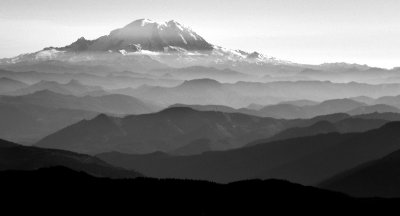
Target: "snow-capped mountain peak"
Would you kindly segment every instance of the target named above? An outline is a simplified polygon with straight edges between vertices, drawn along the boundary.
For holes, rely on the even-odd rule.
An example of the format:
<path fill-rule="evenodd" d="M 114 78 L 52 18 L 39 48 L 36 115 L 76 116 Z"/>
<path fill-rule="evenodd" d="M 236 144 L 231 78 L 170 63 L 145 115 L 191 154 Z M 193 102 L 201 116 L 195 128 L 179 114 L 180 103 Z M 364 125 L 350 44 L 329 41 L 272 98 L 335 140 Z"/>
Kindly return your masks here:
<path fill-rule="evenodd" d="M 132 23 L 137 22 L 139 22 L 141 26 L 143 26 L 151 24 L 158 24 L 156 22 L 149 19 L 139 19 L 141 20 L 137 20 Z"/>
<path fill-rule="evenodd" d="M 173 66 L 202 65 L 224 64 L 228 62 L 235 64 L 239 62 L 247 63 L 266 64 L 287 64 L 290 62 L 280 61 L 257 52 L 249 53 L 244 51 L 228 49 L 208 43 L 205 39 L 190 28 L 185 26 L 174 20 L 163 22 L 158 22 L 148 19 L 138 19 L 128 24 L 121 28 L 113 30 L 107 35 L 98 38 L 94 40 L 88 40 L 82 37 L 71 44 L 64 47 L 57 48 L 53 47 L 46 48 L 38 52 L 34 53 L 21 55 L 17 57 L 0 61 L 3 63 L 15 63 L 27 61 L 31 62 L 35 61 L 56 60 L 74 62 L 91 61 L 96 60 L 99 54 L 109 54 L 126 56 L 139 55 L 148 56 L 162 63 Z"/>
<path fill-rule="evenodd" d="M 167 50 L 171 47 L 176 47 L 191 51 L 199 51 L 210 50 L 212 49 L 212 45 L 206 41 L 199 35 L 189 28 L 188 28 L 173 20 L 164 23 L 160 23 L 147 19 L 141 19 L 132 22 L 122 28 L 111 31 L 109 35 L 104 36 L 92 41 L 83 41 L 86 47 L 86 51 L 114 51 L 125 50 L 128 52 L 138 51 L 137 47 L 140 45 L 141 49 L 150 51 L 163 52 Z M 59 49 L 63 50 L 78 51 L 71 45 Z M 83 43 L 79 39 L 76 43 Z"/>

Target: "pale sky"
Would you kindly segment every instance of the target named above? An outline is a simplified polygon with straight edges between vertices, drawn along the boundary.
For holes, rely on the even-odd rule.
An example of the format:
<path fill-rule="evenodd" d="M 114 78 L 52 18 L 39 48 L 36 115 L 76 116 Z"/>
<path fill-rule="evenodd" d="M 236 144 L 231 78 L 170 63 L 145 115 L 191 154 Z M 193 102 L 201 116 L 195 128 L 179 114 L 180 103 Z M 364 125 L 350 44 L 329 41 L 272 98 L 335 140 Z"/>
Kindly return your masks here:
<path fill-rule="evenodd" d="M 357 63 L 389 68 L 400 65 L 400 0 L 194 0 L 36 0 L 0 0 L 0 57 L 11 57 L 19 54 L 37 51 L 49 46 L 64 46 L 83 36 L 89 40 L 107 34 L 112 30 L 123 26 L 137 19 L 146 18 L 161 22 L 173 19 L 193 29 L 211 43 L 228 48 L 249 51 L 258 51 L 267 55 L 294 62 L 316 64 L 327 62 L 342 62 Z"/>

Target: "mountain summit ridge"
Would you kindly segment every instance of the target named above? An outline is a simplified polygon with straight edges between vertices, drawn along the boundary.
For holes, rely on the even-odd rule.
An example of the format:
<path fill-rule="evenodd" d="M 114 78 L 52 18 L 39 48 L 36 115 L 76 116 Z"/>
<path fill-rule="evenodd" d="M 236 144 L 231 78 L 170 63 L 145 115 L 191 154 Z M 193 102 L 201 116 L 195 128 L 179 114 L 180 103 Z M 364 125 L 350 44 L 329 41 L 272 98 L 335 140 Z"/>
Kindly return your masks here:
<path fill-rule="evenodd" d="M 210 43 L 190 28 L 174 20 L 163 22 L 156 22 L 149 19 L 138 19 L 128 24 L 121 28 L 115 29 L 108 34 L 92 40 L 81 37 L 74 42 L 63 47 L 47 47 L 37 52 L 25 54 L 10 58 L 0 59 L 0 65 L 14 65 L 19 63 L 26 64 L 50 61 L 59 61 L 71 64 L 100 61 L 104 63 L 108 61 L 120 61 L 124 59 L 130 62 L 125 64 L 132 64 L 131 59 L 135 58 L 140 64 L 140 56 L 147 56 L 159 63 L 174 67 L 184 67 L 196 65 L 219 65 L 223 67 L 226 64 L 231 65 L 235 65 L 239 63 L 244 63 L 246 68 L 248 64 L 271 64 L 273 65 L 294 64 L 290 62 L 281 60 L 261 54 L 257 52 L 247 52 L 240 50 L 227 49 Z M 124 68 L 125 71 L 131 68 Z"/>
<path fill-rule="evenodd" d="M 113 30 L 107 35 L 98 38 L 94 40 L 87 40 L 82 37 L 72 44 L 67 46 L 55 49 L 59 51 L 70 51 L 74 52 L 89 51 L 109 51 L 118 52 L 123 50 L 127 52 L 135 52 L 143 50 L 158 52 L 174 51 L 180 48 L 189 51 L 196 51 L 200 50 L 204 51 L 213 49 L 213 46 L 191 29 L 182 25 L 174 20 L 162 23 L 156 22 L 149 19 L 140 19 L 134 21 L 123 27 Z"/>

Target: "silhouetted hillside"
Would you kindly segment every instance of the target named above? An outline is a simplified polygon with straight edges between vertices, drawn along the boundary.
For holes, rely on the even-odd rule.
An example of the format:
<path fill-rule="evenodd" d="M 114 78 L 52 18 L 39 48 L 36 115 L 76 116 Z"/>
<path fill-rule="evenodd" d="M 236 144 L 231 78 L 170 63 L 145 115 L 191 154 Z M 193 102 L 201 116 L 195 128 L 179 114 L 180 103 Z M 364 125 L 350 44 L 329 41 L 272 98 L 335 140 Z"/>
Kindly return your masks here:
<path fill-rule="evenodd" d="M 320 184 L 320 187 L 343 192 L 354 196 L 367 197 L 371 197 L 375 196 L 382 197 L 400 197 L 400 187 L 399 183 L 400 179 L 400 151 L 396 151 L 380 159 L 363 164 L 357 167 L 344 172 L 334 177 L 327 180 Z"/>
<path fill-rule="evenodd" d="M 169 152 L 170 154 L 179 155 L 194 155 L 209 151 L 213 151 L 211 144 L 211 141 L 208 139 L 197 139 L 186 145 L 171 152 Z"/>
<path fill-rule="evenodd" d="M 112 180 L 104 178 L 95 178 L 84 173 L 77 172 L 61 167 L 55 167 L 33 171 L 12 171 L 0 172 L 0 185 L 7 185 L 2 191 L 2 196 L 7 197 L 2 203 L 3 209 L 18 205 L 25 208 L 14 208 L 13 213 L 28 209 L 31 213 L 38 208 L 26 208 L 30 206 L 40 205 L 43 212 L 43 203 L 52 208 L 62 209 L 68 207 L 64 212 L 90 210 L 91 213 L 110 211 L 117 213 L 129 212 L 146 215 L 153 214 L 174 215 L 255 215 L 273 212 L 290 213 L 294 210 L 298 213 L 320 213 L 320 209 L 329 210 L 330 213 L 353 210 L 359 212 L 377 210 L 378 206 L 387 209 L 395 207 L 396 200 L 371 199 L 355 199 L 339 193 L 327 191 L 311 187 L 306 187 L 281 180 L 252 180 L 222 185 L 209 182 L 184 180 L 139 178 L 130 180 Z"/>
<path fill-rule="evenodd" d="M 102 159 L 114 165 L 136 170 L 148 176 L 166 178 L 178 178 L 201 179 L 220 182 L 229 182 L 246 179 L 257 178 L 267 179 L 272 178 L 284 179 L 303 184 L 312 185 L 339 173 L 369 161 L 377 159 L 400 148 L 397 137 L 400 132 L 400 127 L 384 127 L 361 133 L 338 134 L 334 133 L 277 141 L 256 145 L 251 147 L 219 152 L 207 152 L 200 155 L 188 156 L 173 156 L 160 154 L 140 155 L 131 155 L 116 153 L 108 153 L 97 155 Z M 400 125 L 399 122 L 388 124 Z"/>
<path fill-rule="evenodd" d="M 285 121 L 278 120 L 247 115 L 236 113 L 226 113 L 210 111 L 202 112 L 185 107 L 173 107 L 156 113 L 132 116 L 128 116 L 123 118 L 115 118 L 102 115 L 88 121 L 83 121 L 63 129 L 43 139 L 36 144 L 38 146 L 61 149 L 85 153 L 94 154 L 112 151 L 116 151 L 128 153 L 148 153 L 156 151 L 172 152 L 188 144 L 197 142 L 196 140 L 208 139 L 210 141 L 209 145 L 212 150 L 223 150 L 241 147 L 251 141 L 270 136 L 285 128 Z"/>
<path fill-rule="evenodd" d="M 114 167 L 99 159 L 91 156 L 64 151 L 22 146 L 4 140 L 0 140 L 0 171 L 9 170 L 34 170 L 42 168 L 57 166 L 64 166 L 77 171 L 83 171 L 99 177 L 122 178 L 134 178 L 142 175 L 133 171 L 129 171 L 119 168 Z"/>
<path fill-rule="evenodd" d="M 356 118 L 359 116 L 345 118 L 343 119 L 340 117 L 345 117 L 344 115 L 337 114 L 329 116 L 320 116 L 313 119 L 303 121 L 303 123 L 297 123 L 303 125 L 299 127 L 292 127 L 281 132 L 269 138 L 254 141 L 246 145 L 251 146 L 262 143 L 274 141 L 301 137 L 312 136 L 320 134 L 332 133 L 336 132 L 341 133 L 346 133 L 363 132 L 378 128 L 389 122 L 388 120 L 375 119 L 361 118 Z M 321 120 L 309 126 L 304 126 L 304 124 L 309 123 L 316 120 Z"/>
<path fill-rule="evenodd" d="M 349 118 L 336 122 L 335 123 L 336 128 L 338 128 L 338 132 L 344 133 L 357 132 L 363 132 L 378 128 L 384 125 L 390 121 L 388 120 L 382 119 L 378 119 L 358 118 L 358 116 L 354 116 L 354 117 Z"/>
<path fill-rule="evenodd" d="M 324 134 L 329 133 L 338 132 L 338 130 L 335 126 L 335 124 L 327 121 L 320 121 L 308 127 L 298 127 L 290 128 L 279 133 L 268 139 L 255 141 L 247 145 L 249 146 L 261 143 L 263 143 L 271 141 L 282 140 L 301 137 L 311 136 L 319 134 Z"/>
<path fill-rule="evenodd" d="M 212 111 L 197 111 L 185 106 L 186 107 L 172 107 L 157 113 L 132 116 L 127 116 L 123 118 L 110 117 L 103 115 L 88 121 L 82 121 L 65 128 L 46 137 L 36 144 L 40 147 L 53 148 L 92 154 L 114 151 L 125 153 L 139 154 L 160 151 L 181 154 L 199 154 L 205 151 L 226 150 L 239 148 L 262 139 L 265 143 L 273 136 L 287 129 L 296 128 L 287 133 L 291 135 L 280 135 L 281 139 L 314 135 L 328 132 L 339 132 L 343 133 L 354 132 L 362 132 L 380 127 L 387 122 L 386 120 L 374 119 L 352 117 L 346 114 L 335 114 L 307 119 L 284 120 L 280 119 L 264 118 L 238 113 L 228 113 Z M 321 121 L 327 121 L 333 123 L 337 130 L 325 130 L 317 126 L 305 130 L 301 129 L 309 127 Z M 220 106 L 193 106 L 207 110 L 219 109 Z M 304 130 L 296 133 L 294 130 Z M 221 107 L 225 110 L 230 108 Z"/>

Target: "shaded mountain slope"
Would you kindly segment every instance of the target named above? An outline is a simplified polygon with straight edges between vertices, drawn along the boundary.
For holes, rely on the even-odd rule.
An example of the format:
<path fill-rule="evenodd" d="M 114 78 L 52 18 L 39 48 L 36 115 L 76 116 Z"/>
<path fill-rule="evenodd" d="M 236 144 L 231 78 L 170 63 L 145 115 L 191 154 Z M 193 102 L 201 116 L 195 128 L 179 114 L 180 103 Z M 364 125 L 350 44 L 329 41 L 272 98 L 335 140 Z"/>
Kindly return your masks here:
<path fill-rule="evenodd" d="M 308 127 L 298 127 L 290 128 L 279 133 L 270 138 L 263 140 L 256 141 L 247 145 L 249 146 L 261 143 L 270 142 L 268 141 L 282 140 L 300 137 L 314 136 L 313 135 L 329 133 L 338 132 L 338 130 L 335 125 L 336 124 L 326 121 L 320 121 Z"/>
<path fill-rule="evenodd" d="M 211 141 L 208 139 L 197 139 L 184 146 L 181 147 L 169 153 L 175 155 L 193 155 L 200 154 L 204 152 L 212 151 Z"/>
<path fill-rule="evenodd" d="M 137 114 L 148 113 L 154 111 L 152 106 L 147 104 L 140 100 L 129 96 L 113 94 L 114 95 L 94 96 L 75 97 L 77 96 L 59 94 L 48 90 L 44 90 L 27 95 L 19 96 L 4 96 L 0 97 L 0 102 L 15 104 L 26 104 L 37 105 L 45 107 L 54 108 L 71 109 L 84 110 L 103 113 L 122 114 Z"/>
<path fill-rule="evenodd" d="M 202 112 L 183 107 L 176 107 L 167 109 L 157 113 L 132 116 L 128 116 L 123 118 L 115 118 L 101 115 L 94 119 L 89 121 L 83 121 L 68 127 L 53 134 L 45 138 L 37 143 L 38 146 L 62 149 L 93 154 L 111 151 L 115 151 L 135 153 L 147 153 L 157 151 L 161 151 L 168 152 L 173 151 L 199 139 L 208 139 L 212 150 L 222 150 L 236 148 L 240 147 L 253 140 L 269 136 L 285 128 L 284 121 L 267 118 L 263 118 L 235 113 L 226 113 L 210 111 Z"/>
<path fill-rule="evenodd" d="M 85 119 L 90 119 L 98 115 L 98 113 L 89 111 L 58 108 L 49 108 L 38 105 L 24 104 L 13 104 L 0 102 L 0 138 L 1 138 L 25 144 L 32 144 L 40 139 L 65 127 Z"/>
<path fill-rule="evenodd" d="M 279 178 L 310 185 L 315 184 L 329 177 L 361 164 L 381 157 L 400 148 L 397 135 L 400 131 L 399 122 L 394 122 L 375 130 L 359 133 L 340 134 L 334 133 L 271 142 L 250 147 L 220 152 L 208 152 L 201 155 L 189 156 L 170 156 L 161 154 L 139 155 L 131 155 L 116 153 L 106 153 L 98 156 L 114 165 L 137 170 L 148 176 L 178 178 L 203 179 L 221 182 L 228 182 L 258 177 L 266 179 L 271 178 Z"/>
<path fill-rule="evenodd" d="M 280 120 L 268 118 L 264 118 L 237 113 L 227 113 L 211 111 L 197 111 L 187 107 L 172 107 L 157 113 L 133 116 L 129 116 L 122 118 L 115 118 L 102 115 L 90 121 L 83 121 L 61 130 L 44 138 L 36 145 L 52 148 L 62 149 L 92 154 L 114 151 L 137 154 L 159 151 L 173 153 L 177 151 L 181 154 L 185 152 L 189 154 L 199 154 L 208 150 L 226 150 L 241 147 L 251 142 L 267 142 L 270 137 L 289 128 L 305 128 L 322 121 L 334 123 L 338 130 L 324 130 L 318 127 L 306 129 L 310 132 L 289 132 L 290 135 L 284 135 L 279 139 L 313 135 L 328 132 L 361 132 L 377 128 L 383 125 L 387 120 L 374 119 L 351 117 L 346 114 L 335 114 L 324 116 L 319 116 L 312 119 Z M 230 110 L 230 108 L 215 106 L 201 106 L 201 109 L 217 109 Z"/>
<path fill-rule="evenodd" d="M 278 103 L 281 104 L 288 104 L 301 107 L 306 106 L 311 106 L 319 104 L 319 102 L 308 100 L 293 100 L 291 101 L 285 101 Z"/>
<path fill-rule="evenodd" d="M 215 111 L 229 113 L 240 113 L 239 110 L 233 108 L 228 106 L 218 105 L 197 105 L 179 104 L 174 104 L 170 106 L 169 107 L 169 108 L 176 107 L 187 107 L 195 110 L 202 111 Z"/>
<path fill-rule="evenodd" d="M 135 172 L 114 167 L 97 158 L 86 155 L 69 152 L 68 151 L 44 149 L 32 147 L 21 146 L 4 140 L 0 140 L 0 170 L 35 170 L 40 168 L 44 168 L 56 166 L 64 166 L 77 171 L 82 171 L 95 176 L 115 178 L 132 178 L 142 176 Z"/>
<path fill-rule="evenodd" d="M 255 141 L 248 144 L 247 146 L 250 146 L 267 142 L 302 137 L 311 136 L 321 134 L 332 133 L 336 132 L 341 133 L 346 133 L 363 132 L 378 128 L 389 122 L 389 120 L 382 119 L 378 119 L 358 118 L 358 116 L 352 117 L 344 115 L 338 114 L 333 114 L 335 115 L 321 116 L 309 120 L 305 120 L 301 122 L 293 121 L 302 126 L 297 126 L 291 127 L 269 138 L 264 139 Z"/>
<path fill-rule="evenodd" d="M 399 108 L 400 108 L 400 95 L 396 96 L 384 96 L 379 98 L 374 101 L 375 104 L 384 104 L 392 106 Z"/>
<path fill-rule="evenodd" d="M 272 170 L 267 174 L 262 177 L 267 178 L 273 176 L 277 178 L 288 179 L 295 182 L 300 182 L 304 184 L 315 184 L 334 175 L 367 162 L 380 158 L 396 150 L 400 149 L 398 134 L 400 131 L 400 122 L 391 122 L 378 129 L 356 134 L 353 138 L 330 147 L 320 152 L 315 152 L 305 157 L 298 159 L 277 167 Z"/>
<path fill-rule="evenodd" d="M 309 137 L 257 145 L 252 147 L 220 152 L 207 152 L 200 155 L 188 156 L 172 156 L 161 153 L 156 153 L 145 155 L 131 155 L 119 153 L 106 153 L 98 155 L 98 157 L 116 166 L 120 166 L 129 169 L 135 169 L 139 170 L 147 176 L 165 178 L 198 179 L 220 182 L 231 182 L 246 179 L 256 178 L 279 165 L 286 163 L 310 154 L 317 151 L 322 151 L 330 146 L 334 145 L 352 137 L 352 135 L 327 134 L 329 135 L 321 135 L 313 137 Z"/>
<path fill-rule="evenodd" d="M 28 85 L 22 82 L 8 78 L 4 77 L 0 78 L 0 92 L 1 94 L 11 92 L 27 87 Z"/>
<path fill-rule="evenodd" d="M 263 109 L 258 110 L 257 114 L 261 116 L 282 119 L 290 119 L 307 118 L 308 116 L 306 110 L 301 107 L 289 104 L 279 104 L 275 105 L 272 105 L 261 108 Z"/>
<path fill-rule="evenodd" d="M 265 107 L 259 110 L 258 115 L 266 117 L 280 118 L 289 119 L 306 118 L 310 118 L 318 116 L 331 114 L 338 113 L 344 113 L 358 108 L 365 105 L 365 104 L 355 101 L 348 99 L 336 99 L 334 100 L 329 100 L 313 105 L 298 106 L 290 103 L 285 103 L 274 105 L 265 106 Z"/>
<path fill-rule="evenodd" d="M 365 106 L 359 107 L 357 108 L 347 112 L 348 114 L 353 115 L 358 115 L 374 113 L 400 113 L 400 109 L 396 108 L 396 107 L 384 104 L 379 104 L 375 105 Z"/>
<path fill-rule="evenodd" d="M 382 197 L 400 197 L 400 189 L 399 185 L 400 177 L 400 172 L 399 168 L 400 164 L 400 151 L 396 151 L 380 159 L 366 163 L 337 175 L 321 183 L 320 187 L 343 192 L 354 196 L 369 197 L 377 196 Z"/>

